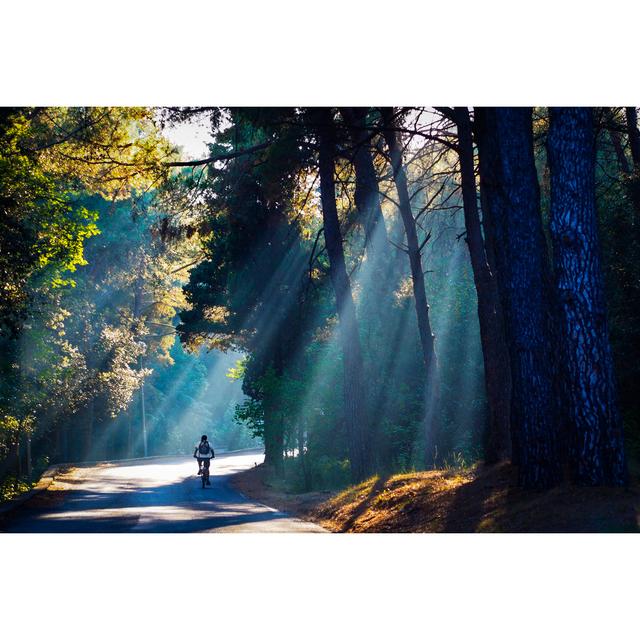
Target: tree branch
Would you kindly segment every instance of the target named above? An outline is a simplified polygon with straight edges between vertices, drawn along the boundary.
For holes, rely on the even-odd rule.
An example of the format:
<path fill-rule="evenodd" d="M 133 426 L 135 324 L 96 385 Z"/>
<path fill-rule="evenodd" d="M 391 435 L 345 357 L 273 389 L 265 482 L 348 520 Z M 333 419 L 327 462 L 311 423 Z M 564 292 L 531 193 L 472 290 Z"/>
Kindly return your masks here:
<path fill-rule="evenodd" d="M 257 152 L 270 146 L 273 142 L 269 141 L 269 142 L 262 143 L 249 148 L 224 154 L 221 154 L 200 160 L 186 161 L 164 162 L 164 166 L 177 167 L 191 167 L 200 166 L 217 162 L 236 158 L 245 155 Z"/>

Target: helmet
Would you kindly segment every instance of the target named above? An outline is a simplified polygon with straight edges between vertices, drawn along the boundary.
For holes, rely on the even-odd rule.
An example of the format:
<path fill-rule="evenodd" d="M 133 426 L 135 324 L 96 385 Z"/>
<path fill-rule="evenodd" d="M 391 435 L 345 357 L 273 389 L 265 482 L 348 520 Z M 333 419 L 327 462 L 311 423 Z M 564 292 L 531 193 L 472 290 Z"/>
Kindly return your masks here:
<path fill-rule="evenodd" d="M 206 441 L 207 439 L 207 435 L 202 435 L 201 440 L 202 441 Z"/>

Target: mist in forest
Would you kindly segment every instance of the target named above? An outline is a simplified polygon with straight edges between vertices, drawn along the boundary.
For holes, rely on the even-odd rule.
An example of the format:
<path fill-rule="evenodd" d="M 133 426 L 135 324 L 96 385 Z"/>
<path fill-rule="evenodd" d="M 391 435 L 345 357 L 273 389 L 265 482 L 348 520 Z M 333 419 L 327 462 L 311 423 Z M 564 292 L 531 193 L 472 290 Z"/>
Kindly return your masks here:
<path fill-rule="evenodd" d="M 548 487 L 559 481 L 563 460 L 570 460 L 579 476 L 595 483 L 624 483 L 620 414 L 635 429 L 633 310 L 623 300 L 636 292 L 630 230 L 635 229 L 634 109 L 585 110 L 350 107 L 328 108 L 3 108 L 0 123 L 0 174 L 4 203 L 1 318 L 0 455 L 6 493 L 52 463 L 191 453 L 200 435 L 207 433 L 217 451 L 264 445 L 266 469 L 295 491 L 343 487 L 373 475 L 517 460 L 523 486 Z M 612 346 L 620 387 L 621 411 L 602 418 L 613 440 L 588 463 L 575 457 L 575 443 L 587 437 L 577 406 L 587 377 L 579 362 L 565 369 L 559 354 L 571 355 L 571 309 L 565 304 L 575 280 L 564 276 L 563 227 L 558 200 L 563 189 L 561 135 L 576 130 L 598 142 L 586 170 L 590 224 L 595 227 L 596 202 L 602 242 L 589 235 L 589 255 L 603 255 L 602 269 L 590 271 L 595 313 L 601 319 L 608 298 Z M 598 370 L 606 379 L 606 406 L 615 407 L 612 363 Z M 598 325 L 598 347 L 602 362 L 611 362 L 607 330 Z M 575 414 L 562 414 L 559 395 Z"/>

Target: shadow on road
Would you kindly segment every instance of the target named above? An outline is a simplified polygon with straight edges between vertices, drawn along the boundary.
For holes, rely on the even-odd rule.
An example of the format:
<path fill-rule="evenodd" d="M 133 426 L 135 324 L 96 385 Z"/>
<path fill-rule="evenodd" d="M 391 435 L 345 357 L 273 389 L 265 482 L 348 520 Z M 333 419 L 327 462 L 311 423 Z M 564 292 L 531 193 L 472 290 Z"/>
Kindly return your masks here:
<path fill-rule="evenodd" d="M 30 501 L 5 519 L 0 528 L 8 532 L 89 533 L 151 532 L 172 533 L 201 532 L 288 519 L 289 515 L 249 501 L 229 486 L 228 478 L 236 471 L 236 467 L 247 468 L 239 455 L 237 460 L 228 460 L 219 471 L 220 475 L 211 475 L 212 486 L 203 489 L 196 474 L 184 477 L 186 465 L 190 464 L 188 458 L 157 459 L 148 462 L 134 461 L 100 464 L 89 469 L 82 469 L 79 475 L 61 476 L 58 490 L 46 492 Z M 158 472 L 157 465 L 175 466 L 175 470 Z M 141 470 L 132 474 L 129 468 L 140 465 Z"/>

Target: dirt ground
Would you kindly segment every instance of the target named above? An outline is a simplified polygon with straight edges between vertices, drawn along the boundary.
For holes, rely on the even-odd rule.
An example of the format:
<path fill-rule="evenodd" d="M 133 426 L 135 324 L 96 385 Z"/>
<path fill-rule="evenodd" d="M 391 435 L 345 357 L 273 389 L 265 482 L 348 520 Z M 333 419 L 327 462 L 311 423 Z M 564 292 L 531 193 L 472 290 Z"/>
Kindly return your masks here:
<path fill-rule="evenodd" d="M 299 494 L 286 493 L 277 489 L 270 485 L 266 476 L 266 469 L 264 465 L 259 465 L 253 468 L 235 475 L 231 481 L 231 486 L 252 499 L 305 520 L 319 522 L 314 513 L 316 508 L 324 503 L 333 496 L 334 492 L 324 491 Z"/>
<path fill-rule="evenodd" d="M 545 492 L 527 491 L 517 487 L 515 470 L 509 463 L 487 468 L 479 466 L 463 471 L 428 471 L 373 478 L 339 493 L 321 492 L 302 494 L 289 494 L 268 485 L 264 467 L 260 466 L 240 474 L 234 479 L 235 486 L 247 496 L 301 518 L 315 522 L 334 532 L 633 532 L 640 531 L 640 488 L 636 482 L 626 489 L 577 487 L 566 484 Z"/>

